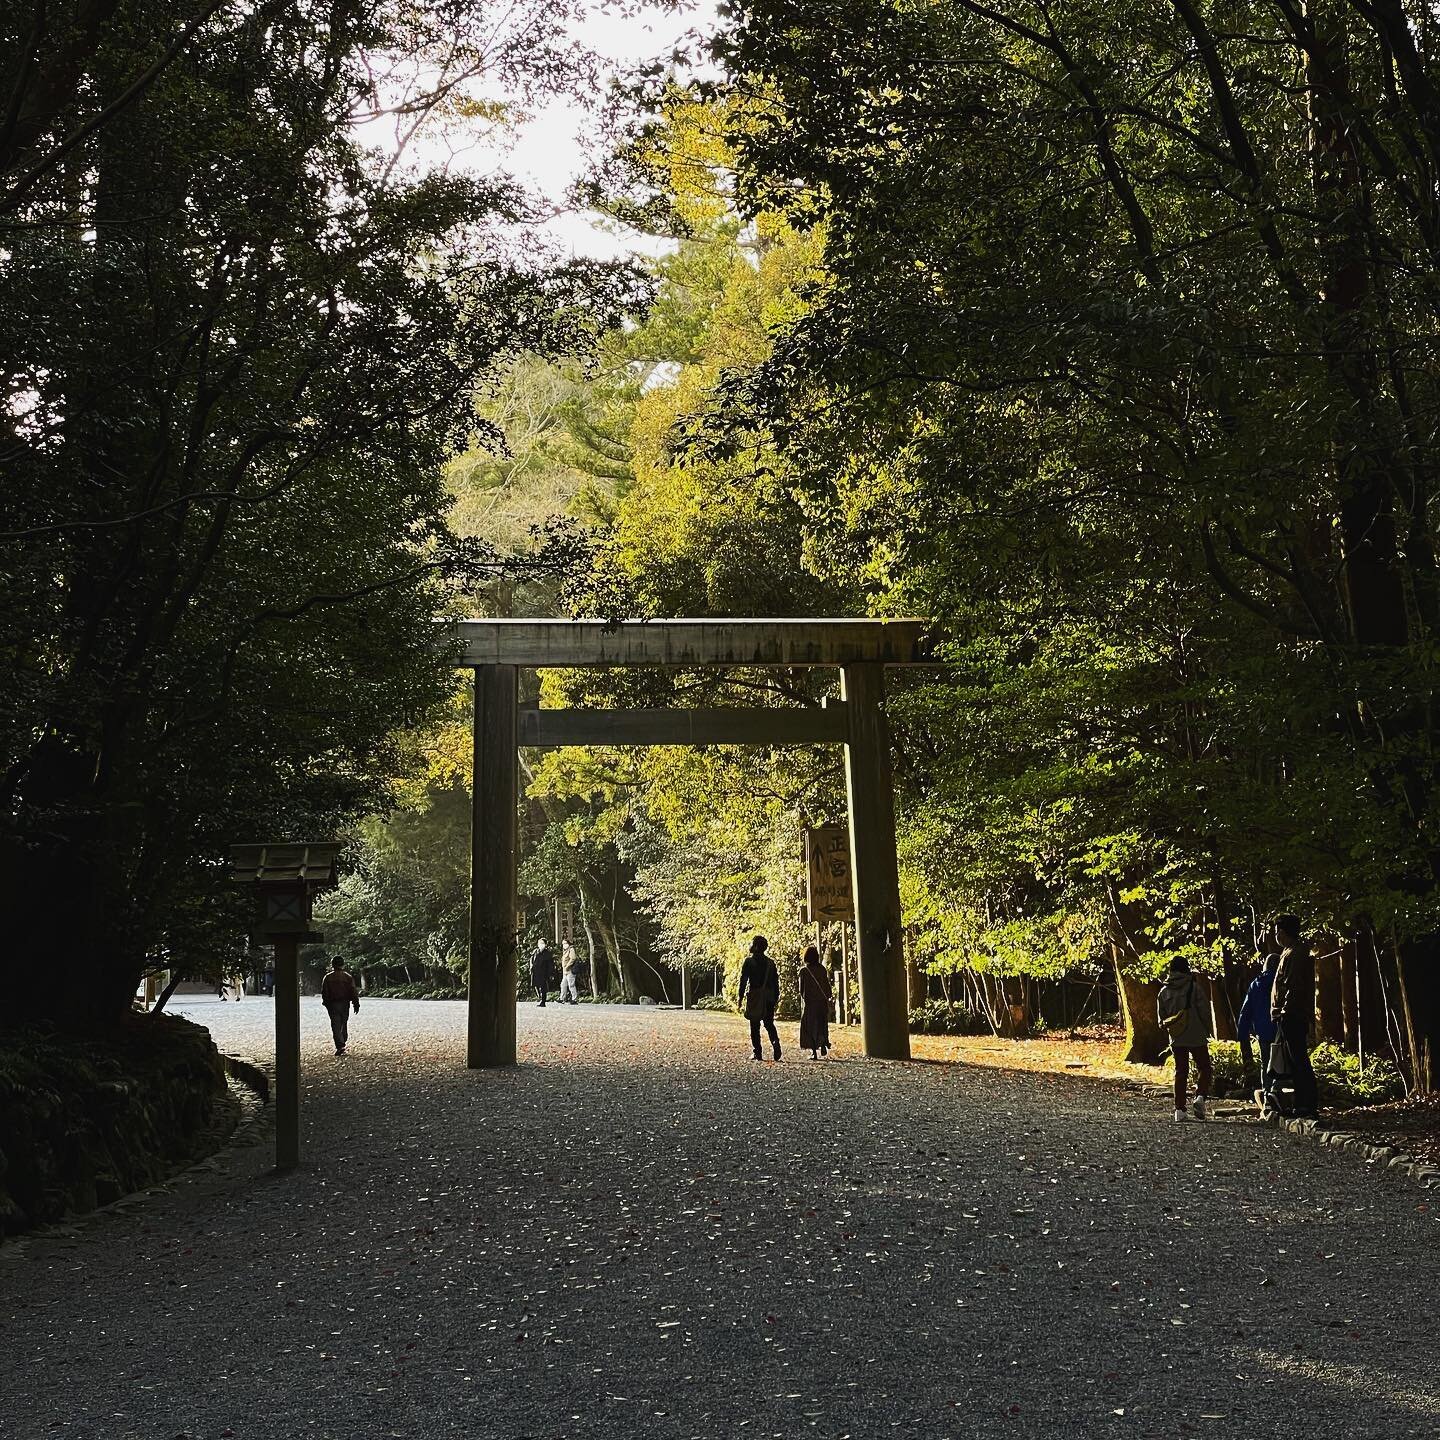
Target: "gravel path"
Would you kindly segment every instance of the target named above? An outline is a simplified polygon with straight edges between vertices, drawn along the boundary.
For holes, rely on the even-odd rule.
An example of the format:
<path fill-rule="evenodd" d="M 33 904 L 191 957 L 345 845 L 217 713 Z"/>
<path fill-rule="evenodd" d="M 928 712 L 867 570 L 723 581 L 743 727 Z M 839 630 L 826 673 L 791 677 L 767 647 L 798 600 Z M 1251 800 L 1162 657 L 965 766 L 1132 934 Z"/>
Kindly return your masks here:
<path fill-rule="evenodd" d="M 501 1073 L 463 1069 L 463 1005 L 370 1000 L 352 1026 L 352 1054 L 336 1062 L 317 1001 L 304 1005 L 304 1168 L 276 1179 L 260 1146 L 233 1150 L 221 1167 L 123 1212 L 0 1249 L 0 1436 L 219 1438 L 621 1437 L 1180 1436 L 1428 1437 L 1440 1434 L 1437 1218 L 1413 1184 L 1271 1130 L 1221 1124 L 1174 1126 L 1160 1101 L 1108 1083 L 947 1065 L 864 1062 L 847 1036 L 834 1060 L 754 1065 L 740 1021 L 646 1008 L 521 1006 L 521 1066 Z M 268 1057 L 272 1009 L 258 999 L 183 1006 L 230 1051 Z"/>

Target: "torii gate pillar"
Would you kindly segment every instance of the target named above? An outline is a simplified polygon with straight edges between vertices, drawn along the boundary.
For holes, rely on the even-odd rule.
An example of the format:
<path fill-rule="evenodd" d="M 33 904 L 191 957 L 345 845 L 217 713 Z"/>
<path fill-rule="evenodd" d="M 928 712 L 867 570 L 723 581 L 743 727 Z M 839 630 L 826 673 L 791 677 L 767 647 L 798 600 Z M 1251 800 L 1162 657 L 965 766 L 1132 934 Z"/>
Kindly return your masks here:
<path fill-rule="evenodd" d="M 517 991 L 516 932 L 518 765 L 517 709 L 519 672 L 513 663 L 475 666 L 470 943 L 470 970 L 468 982 L 467 1065 L 471 1068 L 512 1065 L 516 1062 L 516 1005 Z"/>
<path fill-rule="evenodd" d="M 885 666 L 876 662 L 842 666 L 842 695 L 847 713 L 845 755 L 852 874 L 854 888 L 863 1051 L 869 1057 L 908 1060 L 910 1056 L 907 985 L 903 953 L 892 773 L 888 729 L 884 712 Z"/>

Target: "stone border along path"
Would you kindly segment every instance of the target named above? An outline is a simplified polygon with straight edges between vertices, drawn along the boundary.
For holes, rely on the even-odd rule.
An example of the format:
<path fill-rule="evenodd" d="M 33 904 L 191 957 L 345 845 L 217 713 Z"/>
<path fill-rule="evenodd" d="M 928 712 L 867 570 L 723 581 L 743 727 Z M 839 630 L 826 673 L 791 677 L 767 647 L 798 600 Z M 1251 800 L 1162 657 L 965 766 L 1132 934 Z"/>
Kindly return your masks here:
<path fill-rule="evenodd" d="M 1440 1169 L 1394 1147 L 1371 1144 L 1360 1134 L 1332 1127 L 1343 1124 L 1343 1111 L 1333 1112 L 1330 1118 L 1321 1120 L 1279 1117 L 1264 1119 L 1258 1114 L 1255 1105 L 1228 1099 L 1210 1101 L 1208 1123 L 1217 1122 L 1274 1128 L 1334 1148 L 1354 1151 L 1368 1165 L 1379 1165 L 1408 1177 L 1427 1189 L 1440 1189 Z M 1158 1082 L 1138 1082 L 1168 1097 L 1172 1094 L 1170 1085 Z"/>
<path fill-rule="evenodd" d="M 36 1236 L 0 1273 L 0 1436 L 222 1440 L 641 1437 L 1165 1437 L 1303 1433 L 1307 1440 L 1432 1440 L 1440 1430 L 1437 1208 L 1399 1172 L 1337 1164 L 1329 1146 L 1290 1145 L 1259 1124 L 1174 1125 L 1162 1098 L 1092 1079 L 937 1064 L 864 1062 L 846 1034 L 833 1061 L 754 1065 L 738 1019 L 637 1007 L 522 1007 L 517 1069 L 465 1071 L 463 1004 L 369 1000 L 353 1023 L 350 1056 L 336 1062 L 318 1002 L 304 1006 L 304 1167 L 275 1177 L 268 1146 L 235 1147 L 224 1166 L 73 1234 Z M 257 998 L 184 1005 L 230 1051 L 266 1056 L 273 1008 Z"/>
<path fill-rule="evenodd" d="M 1264 1122 L 1257 1116 L 1250 1116 L 1252 1123 L 1272 1125 L 1294 1134 L 1312 1138 L 1317 1143 L 1337 1148 L 1357 1151 L 1366 1164 L 1383 1165 L 1388 1169 L 1402 1173 L 1428 1189 L 1440 1189 L 1440 1169 L 1392 1146 L 1374 1145 L 1365 1140 L 1362 1135 L 1340 1129 L 1320 1128 L 1324 1123 L 1313 1120 L 1278 1118 Z M 1227 1111 L 1219 1111 L 1216 1118 L 1231 1119 Z"/>
<path fill-rule="evenodd" d="M 32 1243 L 78 1236 L 89 1227 L 102 1226 L 112 1218 L 132 1213 L 155 1197 L 172 1192 L 177 1187 L 228 1170 L 235 1151 L 263 1144 L 273 1144 L 273 1066 L 222 1052 L 227 1084 L 240 1109 L 238 1120 L 215 1150 L 153 1185 L 126 1195 L 109 1204 L 7 1237 L 0 1237 L 0 1268 L 8 1261 L 16 1261 Z M 0 1415 L 0 1435 L 4 1435 L 3 1419 Z"/>

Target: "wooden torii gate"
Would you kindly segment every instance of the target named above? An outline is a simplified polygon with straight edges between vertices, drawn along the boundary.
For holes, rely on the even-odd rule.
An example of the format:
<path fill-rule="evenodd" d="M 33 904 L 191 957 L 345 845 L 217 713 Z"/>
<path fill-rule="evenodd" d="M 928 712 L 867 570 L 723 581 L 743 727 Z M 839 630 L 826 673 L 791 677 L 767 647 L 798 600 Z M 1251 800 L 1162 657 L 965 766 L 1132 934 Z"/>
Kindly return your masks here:
<path fill-rule="evenodd" d="M 885 666 L 923 663 L 925 622 L 917 620 L 738 619 L 678 621 L 466 620 L 451 627 L 460 647 L 458 665 L 475 671 L 473 817 L 467 1063 L 472 1068 L 516 1063 L 518 747 L 522 746 L 840 743 L 844 744 L 857 935 L 863 1048 L 867 1056 L 907 1060 L 910 1054 L 889 740 L 884 711 Z M 518 673 L 522 668 L 631 667 L 835 667 L 841 671 L 841 701 L 818 708 L 763 709 L 553 710 L 518 705 Z"/>

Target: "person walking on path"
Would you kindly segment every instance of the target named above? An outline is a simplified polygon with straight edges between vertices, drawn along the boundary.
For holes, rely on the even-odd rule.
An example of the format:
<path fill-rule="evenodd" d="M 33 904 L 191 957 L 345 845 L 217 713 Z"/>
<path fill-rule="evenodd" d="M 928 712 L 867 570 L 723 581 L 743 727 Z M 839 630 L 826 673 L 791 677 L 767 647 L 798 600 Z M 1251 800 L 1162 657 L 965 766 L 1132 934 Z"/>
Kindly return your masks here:
<path fill-rule="evenodd" d="M 1205 1120 L 1212 1070 L 1208 1044 L 1211 1034 L 1211 1016 L 1208 998 L 1183 957 L 1177 956 L 1171 960 L 1167 975 L 1157 997 L 1158 1021 L 1170 1038 L 1174 1064 L 1174 1121 L 1181 1122 L 1190 1119 Z M 1195 1063 L 1197 1096 L 1191 1113 L 1186 1106 L 1189 1068 L 1192 1057 Z"/>
<path fill-rule="evenodd" d="M 831 983 L 816 946 L 810 946 L 805 950 L 799 976 L 799 990 L 802 1007 L 799 1041 L 800 1050 L 811 1049 L 813 1060 L 818 1060 L 821 1054 L 828 1054 L 828 1023 L 831 994 Z"/>
<path fill-rule="evenodd" d="M 562 980 L 560 998 L 562 1002 L 578 1004 L 579 996 L 577 973 L 578 960 L 573 945 L 569 940 L 564 940 L 562 950 Z"/>
<path fill-rule="evenodd" d="M 763 1023 L 773 1046 L 773 1059 L 778 1062 L 782 1057 L 781 1043 L 775 1024 L 775 1013 L 781 987 L 775 961 L 767 954 L 768 942 L 764 936 L 756 935 L 752 941 L 750 952 L 742 965 L 740 976 L 739 1000 L 749 1021 L 754 1061 L 762 1060 L 760 1029 Z"/>
<path fill-rule="evenodd" d="M 348 1041 L 348 1022 L 351 1005 L 357 1013 L 360 1007 L 359 993 L 353 976 L 344 969 L 343 959 L 337 956 L 332 961 L 332 971 L 325 976 L 321 988 L 321 999 L 330 1019 L 337 1057 L 345 1054 Z"/>
<path fill-rule="evenodd" d="M 1253 1039 L 1259 1051 L 1258 1068 L 1261 1087 L 1254 1092 L 1255 1101 L 1263 1107 L 1272 1084 L 1269 1061 L 1276 1030 L 1270 1011 L 1272 987 L 1276 968 L 1280 958 L 1278 952 L 1272 951 L 1264 956 L 1262 967 L 1250 983 L 1237 1017 L 1238 1040 L 1244 1074 L 1248 1077 L 1255 1065 L 1252 1055 L 1251 1044 Z"/>
<path fill-rule="evenodd" d="M 1313 958 L 1301 935 L 1299 919 L 1292 915 L 1280 915 L 1274 923 L 1275 941 L 1281 951 L 1273 982 L 1270 1000 L 1270 1013 L 1293 1074 L 1296 1117 L 1312 1118 L 1317 1112 L 1317 1085 L 1309 1054 L 1308 1038 L 1315 1006 L 1315 967 Z"/>
<path fill-rule="evenodd" d="M 531 967 L 532 982 L 538 994 L 538 1005 L 543 1008 L 546 1004 L 548 991 L 552 988 L 554 979 L 552 957 L 546 938 L 541 935 L 532 958 Z"/>

